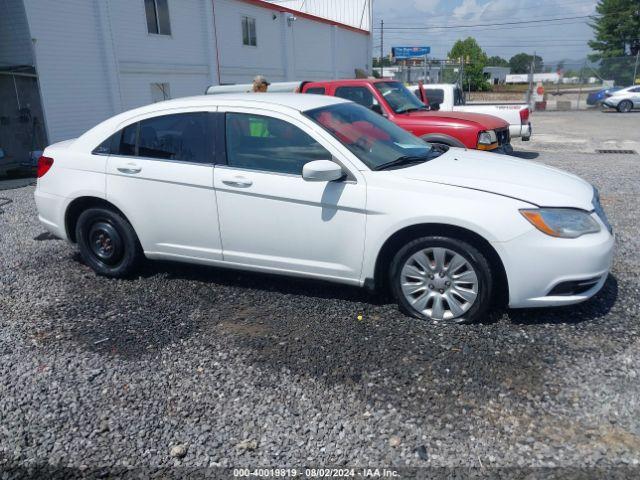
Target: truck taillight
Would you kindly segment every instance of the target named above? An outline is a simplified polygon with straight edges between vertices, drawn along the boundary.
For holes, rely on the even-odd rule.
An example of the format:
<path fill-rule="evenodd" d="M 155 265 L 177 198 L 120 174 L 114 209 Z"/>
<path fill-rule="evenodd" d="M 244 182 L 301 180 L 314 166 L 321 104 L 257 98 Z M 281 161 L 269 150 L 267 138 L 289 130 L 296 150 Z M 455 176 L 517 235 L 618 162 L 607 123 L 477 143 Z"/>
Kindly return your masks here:
<path fill-rule="evenodd" d="M 40 156 L 38 160 L 37 169 L 37 178 L 40 178 L 46 174 L 54 163 L 54 159 L 49 157 Z"/>
<path fill-rule="evenodd" d="M 526 124 L 529 119 L 530 112 L 528 107 L 523 109 L 521 109 L 520 112 L 521 124 Z"/>

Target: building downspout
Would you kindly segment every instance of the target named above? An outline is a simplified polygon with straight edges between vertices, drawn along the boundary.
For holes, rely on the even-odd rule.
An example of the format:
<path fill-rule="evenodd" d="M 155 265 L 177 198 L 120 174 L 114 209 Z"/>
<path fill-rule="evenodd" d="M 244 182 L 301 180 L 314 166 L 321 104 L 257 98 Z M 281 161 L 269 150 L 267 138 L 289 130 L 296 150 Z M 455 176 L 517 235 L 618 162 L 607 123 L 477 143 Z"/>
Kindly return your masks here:
<path fill-rule="evenodd" d="M 123 110 L 122 92 L 120 82 L 120 74 L 113 34 L 109 4 L 109 0 L 98 2 L 100 22 L 102 32 L 104 52 L 106 59 L 107 76 L 109 80 L 112 106 L 114 114 L 119 113 Z"/>
<path fill-rule="evenodd" d="M 215 6 L 215 0 L 211 0 L 211 12 L 212 16 L 213 36 L 213 40 L 215 47 L 216 67 L 217 79 L 218 85 L 221 85 L 221 75 L 220 58 L 218 37 L 217 32 L 217 28 Z M 212 76 L 213 78 L 213 71 Z"/>

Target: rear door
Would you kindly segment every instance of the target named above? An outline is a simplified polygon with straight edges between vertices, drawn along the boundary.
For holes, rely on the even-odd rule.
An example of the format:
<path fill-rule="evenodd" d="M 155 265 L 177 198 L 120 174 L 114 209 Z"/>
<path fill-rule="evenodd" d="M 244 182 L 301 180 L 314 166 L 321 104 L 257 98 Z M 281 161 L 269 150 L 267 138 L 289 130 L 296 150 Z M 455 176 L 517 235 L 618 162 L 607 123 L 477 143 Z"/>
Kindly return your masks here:
<path fill-rule="evenodd" d="M 217 213 L 216 197 L 213 188 L 213 165 L 216 146 L 215 134 L 218 117 L 214 111 L 173 111 L 173 112 L 140 119 L 125 126 L 113 138 L 114 147 L 107 163 L 107 198 L 124 212 L 132 223 L 148 256 L 171 256 L 184 258 L 220 260 L 222 256 Z"/>
<path fill-rule="evenodd" d="M 299 120 L 283 114 L 255 109 L 227 108 L 219 107 L 226 112 L 226 165 L 216 165 L 214 179 L 218 204 L 224 260 L 256 268 L 315 275 L 327 278 L 359 282 L 364 248 L 366 188 L 363 176 L 354 169 L 343 168 L 348 175 L 344 180 L 331 182 L 309 182 L 302 179 L 302 169 L 305 163 L 315 160 L 333 160 L 346 165 L 338 149 Z"/>

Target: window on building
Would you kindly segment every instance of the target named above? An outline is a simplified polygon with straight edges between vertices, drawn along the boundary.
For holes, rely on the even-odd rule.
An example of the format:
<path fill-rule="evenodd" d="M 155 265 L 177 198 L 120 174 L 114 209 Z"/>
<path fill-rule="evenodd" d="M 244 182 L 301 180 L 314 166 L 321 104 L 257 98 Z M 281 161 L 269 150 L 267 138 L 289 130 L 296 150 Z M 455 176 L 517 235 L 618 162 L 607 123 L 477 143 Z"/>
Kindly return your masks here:
<path fill-rule="evenodd" d="M 304 164 L 316 160 L 326 160 L 332 158 L 331 154 L 310 136 L 297 127 L 285 121 L 270 117 L 249 114 L 235 113 L 227 113 L 226 118 L 226 140 L 228 165 L 234 167 L 278 173 L 301 175 Z"/>
<path fill-rule="evenodd" d="M 170 87 L 169 83 L 150 83 L 151 90 L 151 94 L 152 102 L 154 103 L 171 99 L 170 91 Z"/>
<path fill-rule="evenodd" d="M 246 16 L 242 16 L 242 33 L 243 45 L 252 46 L 257 46 L 256 27 L 256 19 Z"/>
<path fill-rule="evenodd" d="M 148 31 L 149 34 L 171 35 L 168 6 L 168 0 L 144 0 Z"/>

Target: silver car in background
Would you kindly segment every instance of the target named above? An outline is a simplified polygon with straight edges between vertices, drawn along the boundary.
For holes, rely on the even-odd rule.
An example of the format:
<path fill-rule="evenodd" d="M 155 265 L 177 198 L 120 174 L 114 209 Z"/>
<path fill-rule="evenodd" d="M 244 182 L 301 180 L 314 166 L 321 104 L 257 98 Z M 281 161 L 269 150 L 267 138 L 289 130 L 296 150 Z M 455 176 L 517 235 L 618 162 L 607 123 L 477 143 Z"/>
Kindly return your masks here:
<path fill-rule="evenodd" d="M 615 92 L 602 103 L 606 107 L 618 109 L 618 112 L 627 113 L 634 109 L 640 109 L 640 85 L 636 85 L 619 90 Z"/>

